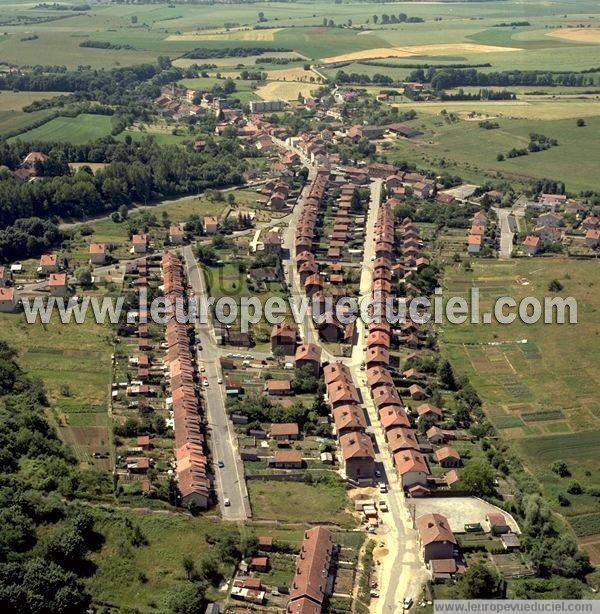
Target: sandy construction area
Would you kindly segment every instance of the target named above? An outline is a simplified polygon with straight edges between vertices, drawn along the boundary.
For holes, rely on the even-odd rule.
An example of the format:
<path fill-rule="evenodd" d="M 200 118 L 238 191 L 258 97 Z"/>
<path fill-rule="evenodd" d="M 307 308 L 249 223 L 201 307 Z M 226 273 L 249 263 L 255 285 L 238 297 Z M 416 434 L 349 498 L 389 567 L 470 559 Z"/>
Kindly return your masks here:
<path fill-rule="evenodd" d="M 561 28 L 545 34 L 548 36 L 584 43 L 600 44 L 600 28 Z"/>
<path fill-rule="evenodd" d="M 369 59 L 398 58 L 409 57 L 417 55 L 425 55 L 436 56 L 453 55 L 457 53 L 492 53 L 499 52 L 520 51 L 520 48 L 512 47 L 504 47 L 471 43 L 449 43 L 447 44 L 435 44 L 408 46 L 402 47 L 377 48 L 333 56 L 321 59 L 323 63 L 333 63 L 337 62 Z"/>

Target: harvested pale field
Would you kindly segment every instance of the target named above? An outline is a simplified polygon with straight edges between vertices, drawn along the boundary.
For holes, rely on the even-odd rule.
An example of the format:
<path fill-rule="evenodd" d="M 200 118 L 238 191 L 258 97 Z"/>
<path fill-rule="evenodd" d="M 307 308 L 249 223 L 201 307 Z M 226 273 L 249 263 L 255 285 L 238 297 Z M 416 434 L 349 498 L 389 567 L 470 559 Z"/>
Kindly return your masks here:
<path fill-rule="evenodd" d="M 483 115 L 476 119 L 493 118 L 514 118 L 554 120 L 584 117 L 591 117 L 600 115 L 600 102 L 589 99 L 588 100 L 554 101 L 534 101 L 528 102 L 523 100 L 511 101 L 464 101 L 456 102 L 450 101 L 410 103 L 396 103 L 392 105 L 402 109 L 414 109 L 428 114 L 437 115 L 444 109 L 450 112 L 458 113 L 466 119 L 468 113 L 475 112 Z"/>
<path fill-rule="evenodd" d="M 69 164 L 70 168 L 75 171 L 83 167 L 89 167 L 95 175 L 99 170 L 100 170 L 107 166 L 107 163 L 83 162 L 74 162 Z"/>
<path fill-rule="evenodd" d="M 297 67 L 293 68 L 288 68 L 280 70 L 276 70 L 268 71 L 268 80 L 287 81 L 308 81 L 312 78 L 315 79 L 315 73 L 309 70 L 305 70 L 301 67 Z"/>
<path fill-rule="evenodd" d="M 309 83 L 278 81 L 272 81 L 254 92 L 263 99 L 268 100 L 278 99 L 285 100 L 293 100 L 297 99 L 300 93 L 304 96 L 310 96 L 314 90 L 318 88 L 319 84 L 313 83 Z"/>
<path fill-rule="evenodd" d="M 512 47 L 502 47 L 490 45 L 483 45 L 472 43 L 450 43 L 446 44 L 438 44 L 418 45 L 401 47 L 377 48 L 349 53 L 322 59 L 322 63 L 330 63 L 370 59 L 395 58 L 411 57 L 417 55 L 441 56 L 448 55 L 453 55 L 457 53 L 492 53 L 499 52 L 520 51 L 520 48 Z"/>
<path fill-rule="evenodd" d="M 323 58 L 322 63 L 326 64 L 339 62 L 372 59 L 379 59 L 395 57 L 409 57 L 415 55 L 403 49 L 397 48 L 389 48 L 383 47 L 381 48 L 377 48 L 354 52 Z"/>
<path fill-rule="evenodd" d="M 309 82 L 311 78 L 314 80 L 322 81 L 326 80 L 321 75 L 311 70 L 307 71 L 300 67 L 292 68 L 272 70 L 264 69 L 267 73 L 267 80 L 270 81 L 293 82 Z M 241 70 L 228 70 L 226 71 L 220 71 L 223 78 L 239 79 Z"/>
<path fill-rule="evenodd" d="M 564 39 L 576 42 L 598 44 L 600 44 L 600 28 L 561 28 L 546 34 L 547 36 Z"/>
<path fill-rule="evenodd" d="M 275 33 L 281 30 L 281 28 L 269 28 L 271 29 L 248 30 L 234 30 L 215 32 L 217 31 L 202 31 L 184 32 L 183 34 L 171 35 L 165 39 L 168 41 L 186 41 L 219 40 L 259 41 L 273 41 Z"/>

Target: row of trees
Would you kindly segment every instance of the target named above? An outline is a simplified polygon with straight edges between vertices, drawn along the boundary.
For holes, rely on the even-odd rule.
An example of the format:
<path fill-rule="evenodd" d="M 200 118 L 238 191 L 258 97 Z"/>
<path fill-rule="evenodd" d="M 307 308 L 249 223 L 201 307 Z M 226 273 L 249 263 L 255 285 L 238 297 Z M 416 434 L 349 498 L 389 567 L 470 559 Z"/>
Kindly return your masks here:
<path fill-rule="evenodd" d="M 464 86 L 478 86 L 482 87 L 493 86 L 516 86 L 520 85 L 535 86 L 552 86 L 556 85 L 569 86 L 578 86 L 593 85 L 595 77 L 589 77 L 581 73 L 574 72 L 526 71 L 517 70 L 497 72 L 481 72 L 475 69 L 431 68 L 427 69 L 416 69 L 409 74 L 407 80 L 425 83 L 430 83 L 432 88 L 436 90 L 441 90 Z"/>
<path fill-rule="evenodd" d="M 378 73 L 376 73 L 371 76 L 366 74 L 354 73 L 347 73 L 340 69 L 336 74 L 334 80 L 338 84 L 344 84 L 348 83 L 357 84 L 370 84 L 370 83 L 386 85 L 390 85 L 395 82 L 391 77 Z"/>
<path fill-rule="evenodd" d="M 77 486 L 77 470 L 75 460 L 59 440 L 45 417 L 45 397 L 42 385 L 27 378 L 15 360 L 15 351 L 0 341 L 0 394 L 2 405 L 0 412 L 0 553 L 0 610 L 7 612 L 59 612 L 76 613 L 84 611 L 91 601 L 80 580 L 90 567 L 85 559 L 90 547 L 97 543 L 93 518 L 89 512 L 63 503 L 63 498 L 72 496 Z"/>
<path fill-rule="evenodd" d="M 420 17 L 409 17 L 404 13 L 400 13 L 396 16 L 395 14 L 381 14 L 381 20 L 377 14 L 372 15 L 372 20 L 374 24 L 378 24 L 379 22 L 384 25 L 390 24 L 405 23 L 420 23 L 424 22 L 424 19 Z"/>

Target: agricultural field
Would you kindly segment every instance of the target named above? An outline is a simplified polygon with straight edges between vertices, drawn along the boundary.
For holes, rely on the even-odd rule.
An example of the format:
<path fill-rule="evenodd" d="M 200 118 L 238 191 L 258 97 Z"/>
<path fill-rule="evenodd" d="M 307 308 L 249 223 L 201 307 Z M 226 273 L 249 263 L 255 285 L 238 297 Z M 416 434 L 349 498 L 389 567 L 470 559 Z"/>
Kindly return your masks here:
<path fill-rule="evenodd" d="M 314 2 L 251 4 L 237 6 L 233 16 L 229 6 L 217 4 L 200 8 L 193 5 L 94 5 L 89 11 L 58 15 L 53 11 L 18 3 L 3 3 L 4 35 L 0 40 L 0 54 L 4 61 L 30 65 L 39 64 L 42 57 L 47 64 L 63 64 L 72 68 L 82 65 L 103 68 L 151 62 L 159 55 L 167 55 L 175 61 L 194 47 L 279 47 L 292 50 L 314 60 L 331 59 L 359 52 L 374 57 L 402 54 L 419 61 L 429 58 L 451 58 L 456 61 L 491 62 L 494 68 L 588 68 L 597 64 L 598 26 L 598 6 L 589 0 L 575 3 L 561 0 L 527 6 L 526 11 L 517 1 L 479 3 L 476 10 L 478 19 L 473 19 L 474 8 L 471 3 L 396 3 L 383 9 L 368 2 L 353 2 L 350 19 L 348 5 L 320 1 Z M 401 12 L 425 20 L 420 23 L 383 24 L 380 18 L 384 13 Z M 112 48 L 102 49 L 79 46 L 85 39 L 111 43 Z M 496 27 L 499 23 L 523 20 L 524 13 L 530 25 L 520 28 Z M 11 18 L 16 16 L 46 20 L 41 22 L 12 25 Z M 323 19 L 333 20 L 334 27 L 323 27 Z M 577 27 L 581 22 L 592 27 L 583 31 Z M 259 21 L 258 12 L 263 13 L 263 21 Z"/>
<path fill-rule="evenodd" d="M 569 520 L 577 535 L 590 539 L 589 524 L 577 518 L 584 514 L 595 514 L 600 511 L 597 497 L 590 494 L 567 494 L 567 489 L 573 481 L 592 489 L 600 488 L 596 449 L 600 431 L 600 405 L 597 392 L 600 379 L 595 367 L 599 360 L 600 310 L 599 277 L 597 262 L 551 258 L 472 262 L 473 272 L 465 272 L 460 265 L 448 268 L 444 284 L 446 296 L 466 296 L 472 287 L 480 288 L 482 313 L 488 311 L 496 297 L 510 296 L 518 300 L 530 295 L 541 299 L 549 294 L 548 283 L 557 278 L 564 286 L 561 296 L 573 296 L 577 301 L 578 324 L 548 325 L 541 323 L 529 325 L 517 321 L 509 327 L 496 322 L 489 325 L 445 325 L 443 333 L 442 349 L 459 372 L 466 373 L 486 404 L 485 408 L 490 420 L 540 483 L 553 506 Z M 561 477 L 551 469 L 555 461 L 565 461 L 570 475 Z M 561 507 L 557 501 L 558 494 L 566 495 L 571 503 Z"/>
<path fill-rule="evenodd" d="M 0 137 L 5 137 L 9 135 L 27 131 L 34 126 L 45 121 L 47 118 L 51 117 L 53 113 L 53 109 L 43 109 L 45 110 L 35 111 L 30 113 L 26 113 L 15 110 L 4 110 L 0 111 Z"/>
<path fill-rule="evenodd" d="M 76 117 L 57 117 L 38 127 L 24 132 L 13 138 L 28 141 L 47 141 L 68 142 L 76 144 L 83 144 L 110 134 L 112 125 L 110 116 L 91 114 L 81 114 Z"/>
<path fill-rule="evenodd" d="M 49 399 L 49 414 L 63 439 L 68 443 L 83 466 L 109 469 L 109 460 L 92 459 L 91 454 L 95 452 L 111 452 L 111 426 L 108 414 L 111 374 L 112 334 L 109 325 L 96 324 L 90 315 L 83 324 L 63 325 L 55 312 L 48 324 L 28 324 L 23 313 L 15 314 L 1 314 L 0 321 L 3 339 L 20 352 L 20 362 L 28 374 L 43 380 Z"/>
<path fill-rule="evenodd" d="M 27 106 L 35 101 L 45 99 L 50 99 L 61 94 L 61 92 L 18 92 L 0 91 L 0 111 L 21 111 L 23 107 Z"/>

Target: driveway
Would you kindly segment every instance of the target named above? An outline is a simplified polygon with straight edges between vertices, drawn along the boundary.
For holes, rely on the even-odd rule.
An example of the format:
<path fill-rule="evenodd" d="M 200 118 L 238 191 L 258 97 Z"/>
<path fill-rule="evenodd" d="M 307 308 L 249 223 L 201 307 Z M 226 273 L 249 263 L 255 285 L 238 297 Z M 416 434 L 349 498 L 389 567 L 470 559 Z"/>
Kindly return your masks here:
<path fill-rule="evenodd" d="M 500 250 L 499 255 L 500 259 L 510 259 L 512 254 L 514 233 L 509 219 L 512 214 L 512 210 L 504 208 L 493 208 L 498 217 L 498 223 L 501 232 L 500 245 Z"/>

